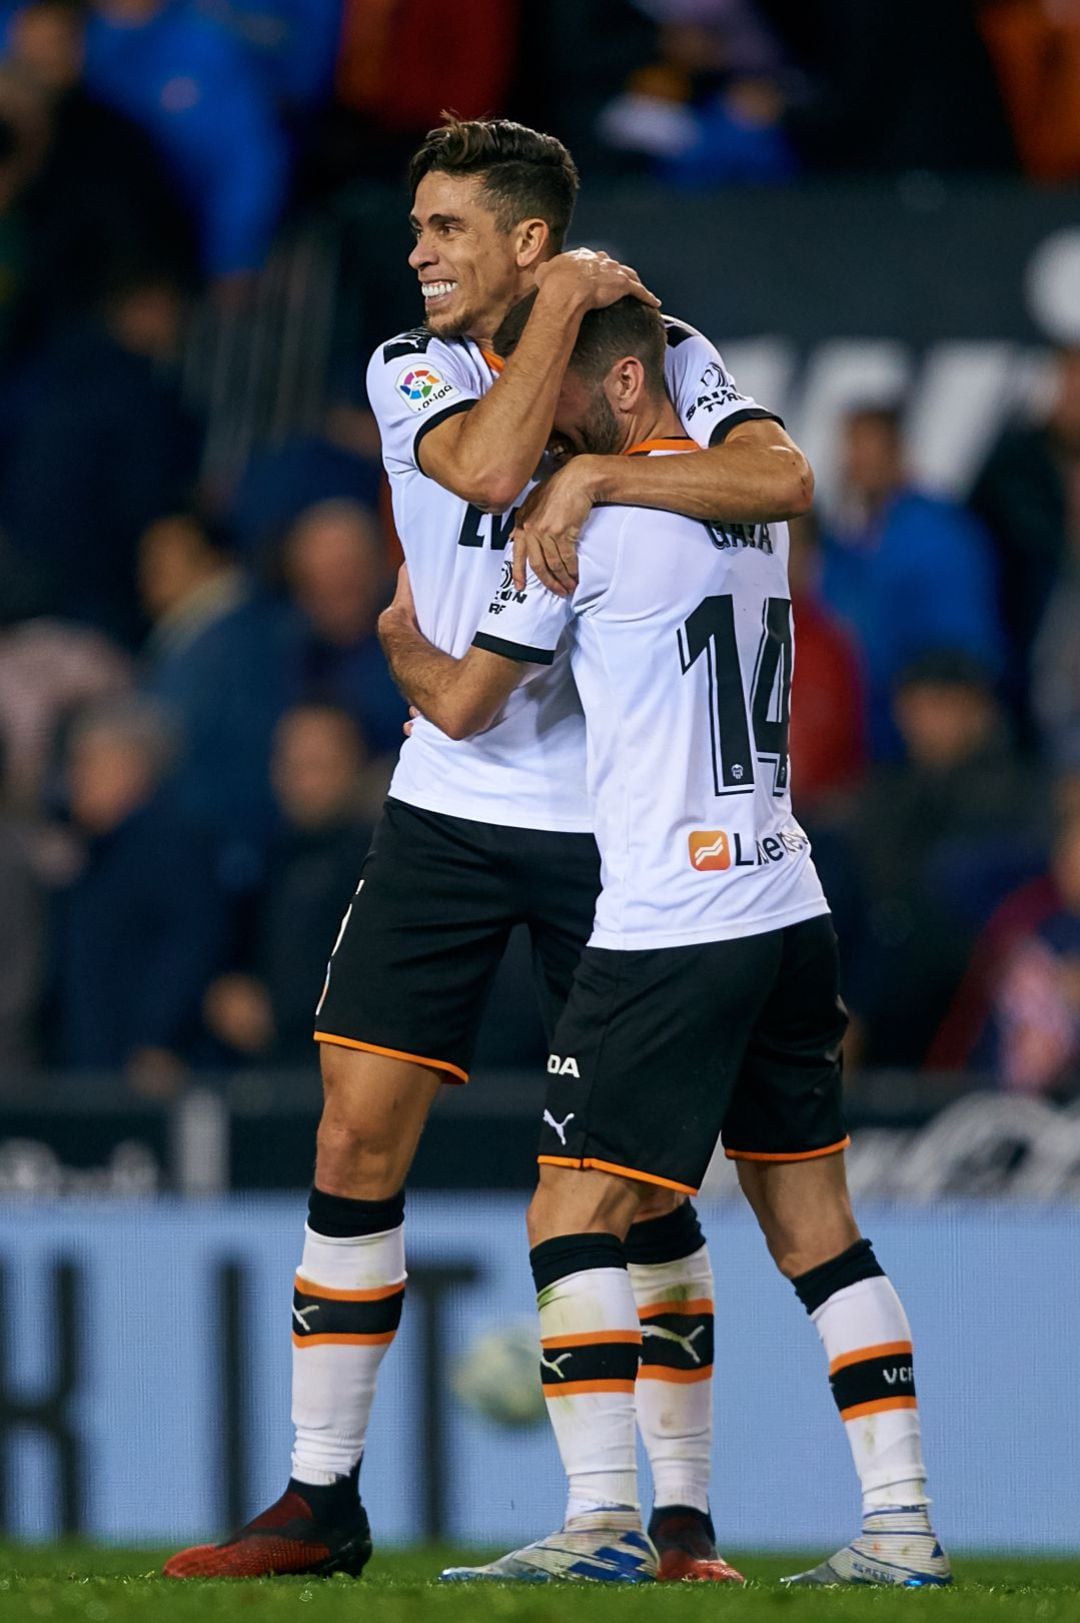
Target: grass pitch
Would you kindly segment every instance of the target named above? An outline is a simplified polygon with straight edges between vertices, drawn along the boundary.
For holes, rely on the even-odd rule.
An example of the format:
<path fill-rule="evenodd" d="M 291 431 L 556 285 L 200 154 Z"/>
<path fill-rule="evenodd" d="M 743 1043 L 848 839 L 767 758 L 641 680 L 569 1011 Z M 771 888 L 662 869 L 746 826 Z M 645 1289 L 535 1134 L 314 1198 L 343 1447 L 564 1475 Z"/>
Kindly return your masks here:
<path fill-rule="evenodd" d="M 464 1623 L 490 1619 L 498 1623 L 604 1623 L 617 1619 L 635 1623 L 682 1623 L 724 1615 L 735 1622 L 868 1619 L 877 1623 L 932 1615 L 956 1623 L 1076 1623 L 1080 1616 L 1080 1560 L 962 1559 L 955 1563 L 957 1583 L 947 1591 L 788 1591 L 777 1586 L 780 1576 L 820 1558 L 823 1552 L 786 1557 L 731 1555 L 751 1580 L 747 1587 L 654 1585 L 614 1590 L 599 1585 L 527 1587 L 485 1585 L 441 1586 L 434 1581 L 441 1566 L 471 1557 L 460 1550 L 426 1550 L 376 1555 L 361 1582 L 340 1578 L 316 1581 L 295 1579 L 249 1582 L 167 1582 L 158 1575 L 165 1552 L 108 1550 L 72 1544 L 39 1548 L 0 1545 L 0 1620 L 25 1623 L 55 1619 L 59 1623 L 256 1623 L 288 1619 L 296 1623 Z"/>

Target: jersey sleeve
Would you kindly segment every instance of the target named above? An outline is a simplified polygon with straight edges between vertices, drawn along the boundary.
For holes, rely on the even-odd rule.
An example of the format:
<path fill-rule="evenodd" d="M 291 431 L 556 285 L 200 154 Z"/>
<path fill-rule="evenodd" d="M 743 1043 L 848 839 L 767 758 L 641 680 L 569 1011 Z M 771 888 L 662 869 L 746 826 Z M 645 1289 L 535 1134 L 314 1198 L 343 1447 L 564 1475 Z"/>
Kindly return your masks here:
<path fill-rule="evenodd" d="M 704 448 L 720 444 L 732 429 L 743 422 L 762 419 L 783 422 L 777 414 L 762 407 L 750 397 L 741 393 L 714 345 L 696 329 L 682 322 L 665 318 L 668 339 L 665 361 L 665 372 L 669 392 L 687 432 Z"/>
<path fill-rule="evenodd" d="M 523 662 L 551 665 L 560 638 L 573 613 L 571 600 L 556 595 L 543 586 L 531 569 L 527 573 L 525 589 L 519 591 L 513 584 L 511 564 L 506 561 L 502 579 L 481 621 L 473 642 L 473 646 Z"/>
<path fill-rule="evenodd" d="M 454 414 L 472 408 L 479 396 L 465 360 L 450 347 L 423 329 L 401 335 L 378 347 L 370 359 L 366 379 L 368 401 L 379 425 L 385 465 L 388 471 L 415 469 L 422 472 L 417 458 L 420 444 L 428 431 Z"/>

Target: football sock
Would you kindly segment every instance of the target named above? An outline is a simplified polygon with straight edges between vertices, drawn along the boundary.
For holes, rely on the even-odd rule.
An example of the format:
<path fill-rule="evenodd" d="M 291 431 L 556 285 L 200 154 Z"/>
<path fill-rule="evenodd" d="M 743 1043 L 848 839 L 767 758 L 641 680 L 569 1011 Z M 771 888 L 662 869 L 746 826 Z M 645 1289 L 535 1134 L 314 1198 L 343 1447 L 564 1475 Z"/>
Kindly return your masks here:
<path fill-rule="evenodd" d="M 869 1240 L 861 1240 L 840 1255 L 792 1280 L 794 1288 L 816 1325 L 829 1361 L 829 1382 L 846 1431 L 863 1492 L 863 1516 L 894 1507 L 928 1506 L 918 1410 L 913 1374 L 913 1352 L 910 1326 L 896 1291 L 875 1258 Z"/>
<path fill-rule="evenodd" d="M 642 1330 L 642 1351 L 635 1394 L 638 1424 L 652 1468 L 655 1507 L 690 1507 L 707 1514 L 712 1438 L 713 1316 L 713 1276 L 709 1255 L 694 1207 L 688 1200 L 666 1216 L 633 1225 L 625 1242 L 628 1270 Z"/>
<path fill-rule="evenodd" d="M 533 1247 L 530 1258 L 537 1295 L 541 1336 L 541 1374 L 548 1411 L 569 1482 L 567 1517 L 606 1508 L 638 1509 L 634 1389 L 642 1336 L 622 1244 L 615 1235 L 586 1233 L 555 1238 Z"/>
<path fill-rule="evenodd" d="M 302 1262 L 296 1277 L 292 1312 L 293 1366 L 292 1415 L 295 1434 L 291 1476 L 295 1485 L 329 1486 L 351 1475 L 362 1456 L 379 1367 L 400 1322 L 406 1276 L 403 1239 L 404 1194 L 373 1202 L 330 1196 L 312 1189 Z"/>

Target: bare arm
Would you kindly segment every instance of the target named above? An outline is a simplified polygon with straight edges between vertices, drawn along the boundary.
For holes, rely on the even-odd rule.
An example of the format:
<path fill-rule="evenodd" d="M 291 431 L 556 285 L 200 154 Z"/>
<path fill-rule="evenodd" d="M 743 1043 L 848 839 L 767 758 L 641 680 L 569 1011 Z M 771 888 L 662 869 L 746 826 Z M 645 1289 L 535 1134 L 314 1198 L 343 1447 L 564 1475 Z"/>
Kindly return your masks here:
<path fill-rule="evenodd" d="M 379 618 L 379 636 L 396 683 L 407 698 L 429 721 L 453 739 L 463 739 L 488 727 L 529 668 L 521 662 L 472 646 L 460 660 L 434 646 L 424 636 L 417 623 L 406 570 L 401 567 L 395 599 Z"/>
<path fill-rule="evenodd" d="M 630 293 L 657 307 L 660 302 L 643 287 L 634 271 L 602 254 L 579 250 L 557 256 L 537 269 L 539 293 L 519 343 L 491 390 L 468 411 L 451 416 L 424 436 L 420 456 L 424 473 L 468 502 L 485 509 L 504 512 L 534 475 L 550 436 L 558 395 L 583 314 L 589 309 L 603 307 Z"/>
<path fill-rule="evenodd" d="M 813 475 L 808 461 L 778 422 L 771 420 L 754 420 L 739 424 L 719 446 L 692 454 L 663 456 L 582 456 L 573 459 L 533 494 L 522 511 L 515 534 L 514 581 L 521 587 L 528 562 L 546 586 L 564 595 L 577 584 L 576 540 L 594 504 L 663 508 L 699 520 L 759 523 L 788 519 L 809 511 L 813 495 Z"/>

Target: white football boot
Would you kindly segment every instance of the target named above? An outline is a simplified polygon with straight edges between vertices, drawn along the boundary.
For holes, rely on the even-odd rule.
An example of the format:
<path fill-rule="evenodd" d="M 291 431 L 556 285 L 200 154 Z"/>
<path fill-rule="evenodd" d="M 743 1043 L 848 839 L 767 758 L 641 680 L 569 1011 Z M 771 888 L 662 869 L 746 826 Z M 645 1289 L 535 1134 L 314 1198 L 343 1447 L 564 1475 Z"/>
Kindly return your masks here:
<path fill-rule="evenodd" d="M 953 1581 L 949 1561 L 930 1525 L 925 1508 L 920 1506 L 880 1510 L 864 1516 L 861 1534 L 831 1557 L 814 1568 L 781 1580 L 786 1584 L 803 1586 L 872 1585 L 913 1588 L 946 1586 Z"/>
<path fill-rule="evenodd" d="M 548 1582 L 553 1581 L 590 1581 L 624 1583 L 651 1582 L 657 1578 L 657 1553 L 643 1530 L 638 1512 L 610 1510 L 586 1513 L 569 1519 L 565 1528 L 483 1566 L 448 1568 L 441 1573 L 440 1581 Z"/>

